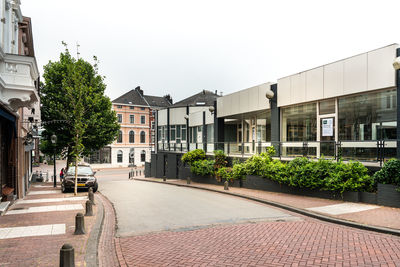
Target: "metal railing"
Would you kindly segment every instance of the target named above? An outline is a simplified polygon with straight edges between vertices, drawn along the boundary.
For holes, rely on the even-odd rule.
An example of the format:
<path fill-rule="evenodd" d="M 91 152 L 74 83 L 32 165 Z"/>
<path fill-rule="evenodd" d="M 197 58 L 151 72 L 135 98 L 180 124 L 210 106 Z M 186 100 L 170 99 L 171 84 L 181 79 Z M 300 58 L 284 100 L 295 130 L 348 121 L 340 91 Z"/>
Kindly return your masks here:
<path fill-rule="evenodd" d="M 255 154 L 259 154 L 267 151 L 268 147 L 273 146 L 277 152 L 274 156 L 282 159 L 299 157 L 336 159 L 376 162 L 382 164 L 385 160 L 396 157 L 396 150 L 397 144 L 395 140 L 376 140 L 374 141 L 319 141 L 287 142 L 227 142 L 205 143 L 168 143 L 157 143 L 158 151 L 182 152 L 183 153 L 196 149 L 204 149 L 207 154 L 212 154 L 214 150 L 223 150 L 227 156 L 240 157 L 249 157 Z"/>

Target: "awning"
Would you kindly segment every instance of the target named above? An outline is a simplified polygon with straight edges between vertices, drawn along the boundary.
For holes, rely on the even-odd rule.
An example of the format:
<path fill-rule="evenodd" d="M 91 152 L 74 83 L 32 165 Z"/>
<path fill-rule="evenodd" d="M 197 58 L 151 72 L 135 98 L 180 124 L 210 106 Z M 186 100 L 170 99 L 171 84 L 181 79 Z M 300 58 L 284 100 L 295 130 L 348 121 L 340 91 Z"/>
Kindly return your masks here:
<path fill-rule="evenodd" d="M 14 138 L 18 137 L 17 136 L 16 125 L 16 120 L 15 116 L 12 115 L 6 111 L 1 108 L 0 109 L 0 118 L 7 120 L 9 123 L 10 127 L 8 127 L 10 139 L 12 135 L 12 130 L 14 134 Z"/>

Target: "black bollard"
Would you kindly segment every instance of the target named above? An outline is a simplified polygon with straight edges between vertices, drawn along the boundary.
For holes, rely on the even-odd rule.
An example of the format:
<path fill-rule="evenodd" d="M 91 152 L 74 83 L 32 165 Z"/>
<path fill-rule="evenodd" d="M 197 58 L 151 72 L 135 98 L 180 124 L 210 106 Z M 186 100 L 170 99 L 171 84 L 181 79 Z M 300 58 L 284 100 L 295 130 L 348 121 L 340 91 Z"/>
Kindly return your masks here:
<path fill-rule="evenodd" d="M 189 177 L 187 177 L 187 184 L 191 184 L 191 178 Z"/>
<path fill-rule="evenodd" d="M 90 187 L 88 193 L 88 197 L 90 201 L 91 201 L 94 206 L 95 204 L 94 197 L 93 188 Z"/>
<path fill-rule="evenodd" d="M 92 203 L 90 200 L 87 200 L 86 203 L 86 211 L 85 216 L 93 216 L 93 212 Z"/>
<path fill-rule="evenodd" d="M 224 190 L 229 190 L 228 183 L 228 181 L 225 181 L 224 184 Z"/>
<path fill-rule="evenodd" d="M 75 267 L 74 256 L 74 248 L 69 244 L 64 244 L 60 250 L 60 267 Z"/>
<path fill-rule="evenodd" d="M 77 235 L 85 234 L 84 217 L 85 216 L 81 213 L 77 213 L 76 217 L 75 218 L 75 230 L 74 234 Z"/>

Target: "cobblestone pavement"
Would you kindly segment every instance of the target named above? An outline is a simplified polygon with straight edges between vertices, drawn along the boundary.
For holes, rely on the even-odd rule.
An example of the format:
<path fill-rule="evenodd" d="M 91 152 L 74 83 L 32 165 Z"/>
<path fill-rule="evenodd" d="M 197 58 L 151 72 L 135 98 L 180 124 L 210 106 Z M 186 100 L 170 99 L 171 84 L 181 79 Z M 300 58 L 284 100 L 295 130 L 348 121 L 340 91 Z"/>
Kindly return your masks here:
<path fill-rule="evenodd" d="M 182 232 L 166 232 L 123 238 L 119 238 L 123 254 L 128 266 L 400 266 L 400 239 L 397 237 L 369 232 L 317 221 L 308 218 L 303 221 L 293 222 L 271 222 L 222 226 L 198 230 Z"/>
<path fill-rule="evenodd" d="M 113 239 L 120 266 L 400 266 L 400 238 L 395 236 L 377 233 L 325 222 L 288 212 L 302 219 L 298 221 L 284 221 L 247 223 L 212 226 L 194 230 L 183 230 L 167 231 L 117 238 Z M 335 204 L 344 202 L 272 193 L 255 190 L 245 190 L 238 188 L 230 188 L 230 191 L 241 194 L 250 193 L 257 197 L 303 208 Z M 372 222 L 382 222 L 397 227 L 396 221 L 398 209 L 381 207 L 376 209 L 355 213 L 366 213 L 360 218 L 367 217 L 365 214 L 385 214 L 389 216 L 393 215 L 393 219 L 381 218 L 372 218 Z M 221 189 L 214 185 L 195 184 L 195 185 Z M 345 214 L 352 219 L 357 218 L 358 214 Z M 176 183 L 186 183 L 186 181 L 168 181 Z M 108 227 L 115 227 L 110 223 Z"/>
<path fill-rule="evenodd" d="M 85 223 L 86 235 L 74 235 L 75 225 L 75 215 L 79 212 L 85 213 L 83 208 L 80 210 L 73 210 L 55 211 L 32 213 L 5 215 L 0 217 L 0 229 L 29 226 L 34 226 L 54 224 L 65 224 L 65 233 L 61 234 L 37 236 L 24 236 L 26 237 L 0 239 L 0 267 L 51 266 L 59 266 L 59 251 L 63 244 L 68 243 L 74 247 L 75 253 L 75 266 L 86 266 L 85 259 L 86 248 L 91 229 L 96 219 L 96 216 L 85 217 Z M 10 210 L 20 210 L 29 207 L 50 206 L 63 204 L 68 205 L 75 204 L 79 204 L 84 207 L 86 200 L 81 200 L 60 202 L 32 203 L 17 203 L 11 206 Z M 59 193 L 54 194 L 28 195 L 25 200 L 55 198 L 64 198 L 73 197 L 73 193 L 62 194 L 58 186 Z M 54 188 L 40 187 L 36 187 L 32 186 L 30 191 L 41 191 L 54 190 Z M 87 192 L 80 192 L 79 197 L 87 196 Z M 94 213 L 97 214 L 97 207 L 94 205 Z M 44 186 L 52 185 L 49 183 Z"/>
<path fill-rule="evenodd" d="M 104 208 L 104 219 L 103 223 L 102 232 L 99 241 L 98 247 L 99 267 L 108 267 L 119 266 L 119 261 L 117 257 L 116 250 L 116 245 L 115 243 L 116 239 L 114 238 L 115 234 L 115 216 L 113 208 L 111 204 L 104 196 L 100 194 L 99 197 L 100 201 L 102 201 Z M 123 262 L 122 257 L 120 262 Z"/>

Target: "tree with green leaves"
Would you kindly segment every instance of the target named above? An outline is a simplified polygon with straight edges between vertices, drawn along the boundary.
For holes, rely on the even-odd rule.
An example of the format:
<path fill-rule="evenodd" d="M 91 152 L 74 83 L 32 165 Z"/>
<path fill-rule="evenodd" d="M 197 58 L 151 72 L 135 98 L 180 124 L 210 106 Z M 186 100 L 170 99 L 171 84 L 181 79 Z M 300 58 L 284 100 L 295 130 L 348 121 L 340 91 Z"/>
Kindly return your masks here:
<path fill-rule="evenodd" d="M 98 74 L 97 63 L 97 59 L 94 58 L 96 64 L 93 65 L 82 59 L 74 59 L 66 48 L 65 53 L 61 53 L 59 61 L 51 62 L 44 66 L 44 83 L 41 87 L 40 93 L 42 106 L 41 109 L 42 120 L 45 130 L 43 133 L 43 139 L 41 147 L 42 152 L 49 154 L 56 152 L 57 154 L 64 153 L 67 158 L 67 165 L 74 161 L 76 169 L 79 161 L 82 156 L 89 155 L 92 151 L 97 150 L 114 141 L 118 133 L 120 127 L 117 121 L 116 113 L 111 109 L 112 105 L 110 99 L 104 95 L 105 87 L 104 78 Z M 50 136 L 54 134 L 57 136 L 57 142 L 54 146 L 50 141 Z M 76 190 L 77 181 L 75 182 L 75 194 Z"/>

